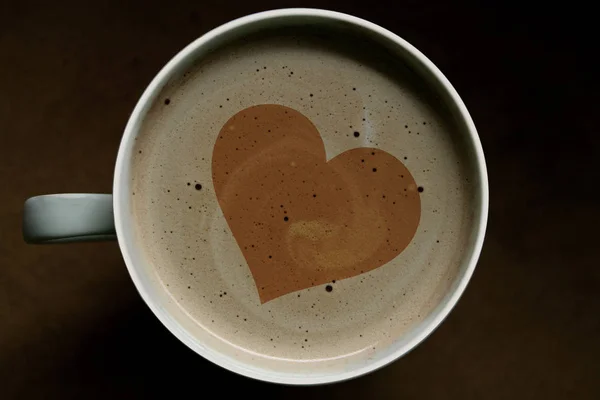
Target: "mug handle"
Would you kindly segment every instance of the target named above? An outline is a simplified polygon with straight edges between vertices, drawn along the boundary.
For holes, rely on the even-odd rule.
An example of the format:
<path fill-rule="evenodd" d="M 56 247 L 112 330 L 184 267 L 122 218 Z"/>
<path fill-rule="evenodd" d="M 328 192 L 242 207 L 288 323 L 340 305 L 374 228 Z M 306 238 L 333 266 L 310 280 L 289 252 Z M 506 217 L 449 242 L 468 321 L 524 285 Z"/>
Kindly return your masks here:
<path fill-rule="evenodd" d="M 26 200 L 24 205 L 23 226 L 23 237 L 26 242 L 35 244 L 48 243 L 60 243 L 111 240 L 116 239 L 113 210 L 113 197 L 109 194 L 74 194 L 55 194 L 32 197 Z"/>

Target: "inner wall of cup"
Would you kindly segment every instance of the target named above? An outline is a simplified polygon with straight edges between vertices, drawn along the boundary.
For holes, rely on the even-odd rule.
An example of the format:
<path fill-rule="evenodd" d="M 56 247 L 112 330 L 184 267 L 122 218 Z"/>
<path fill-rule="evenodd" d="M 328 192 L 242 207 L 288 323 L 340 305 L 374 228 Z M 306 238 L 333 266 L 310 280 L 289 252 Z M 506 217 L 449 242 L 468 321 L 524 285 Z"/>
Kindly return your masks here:
<path fill-rule="evenodd" d="M 249 359 L 243 366 L 236 360 L 238 356 L 236 348 L 224 349 L 219 339 L 198 332 L 198 328 L 180 308 L 170 306 L 164 299 L 163 289 L 144 268 L 143 254 L 137 253 L 135 246 L 121 243 L 127 251 L 126 261 L 142 295 L 160 319 L 184 342 L 207 358 L 231 369 L 267 380 L 291 381 L 311 374 L 309 369 L 302 372 L 301 376 L 295 376 L 295 368 L 281 368 L 276 362 L 268 368 L 254 366 Z M 230 41 L 262 29 L 267 22 L 258 21 L 216 36 L 204 46 L 197 48 L 184 57 L 176 56 L 177 65 L 171 65 L 170 70 L 161 72 L 160 79 L 154 82 L 154 90 L 146 93 L 138 106 L 137 118 L 132 119 L 128 131 L 134 134 L 138 131 L 142 120 L 160 90 L 171 77 L 178 76 L 206 53 Z M 462 133 L 457 137 L 457 146 L 463 149 L 466 159 L 472 166 L 474 178 L 478 176 L 478 160 L 474 145 L 465 120 L 446 89 L 428 70 L 422 63 L 405 50 L 389 39 L 385 39 L 368 30 L 371 35 L 394 53 L 405 59 L 425 81 L 432 85 L 440 95 L 441 104 L 445 104 L 449 113 L 456 121 L 458 131 Z M 367 367 L 387 362 L 390 358 L 405 352 L 421 338 L 439 314 L 448 308 L 448 302 L 454 292 L 453 288 L 428 318 L 410 332 L 392 343 L 387 348 L 376 353 L 368 360 L 350 368 L 350 375 Z M 269 29 L 284 26 L 315 24 L 324 24 L 346 30 L 350 29 L 361 33 L 366 32 L 363 28 L 350 23 L 337 21 L 322 17 L 293 16 L 274 18 L 268 21 Z M 125 163 L 121 180 L 122 186 L 118 200 L 122 211 L 121 215 L 131 215 L 127 186 L 131 176 L 130 165 Z M 464 280 L 465 274 L 470 267 L 469 258 L 465 256 L 465 262 L 454 284 L 455 288 Z M 130 227 L 124 226 L 121 242 L 134 243 L 135 239 Z M 333 376 L 337 379 L 342 375 L 333 367 L 329 372 L 318 371 L 319 377 L 326 380 Z M 123 143 L 126 153 L 130 154 L 133 147 L 133 135 L 126 136 Z M 477 221 L 480 216 L 482 199 L 478 197 L 473 217 Z M 472 236 L 474 246 L 479 234 L 478 229 L 474 229 Z"/>

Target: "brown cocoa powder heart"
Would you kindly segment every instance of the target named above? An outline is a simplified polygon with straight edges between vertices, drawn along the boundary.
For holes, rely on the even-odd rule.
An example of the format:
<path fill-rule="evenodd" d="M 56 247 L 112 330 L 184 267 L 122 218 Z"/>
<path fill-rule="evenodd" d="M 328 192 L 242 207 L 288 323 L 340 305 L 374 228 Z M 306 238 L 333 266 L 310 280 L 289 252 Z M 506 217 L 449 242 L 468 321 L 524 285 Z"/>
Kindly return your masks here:
<path fill-rule="evenodd" d="M 356 148 L 345 152 L 328 161 L 320 133 L 307 117 L 290 108 L 278 105 L 259 105 L 242 110 L 227 121 L 221 130 L 214 146 L 212 162 L 213 183 L 221 209 L 251 271 L 262 303 L 295 291 L 359 275 L 384 265 L 403 251 L 413 238 L 420 220 L 420 197 L 413 177 L 401 161 L 384 151 L 373 148 Z"/>

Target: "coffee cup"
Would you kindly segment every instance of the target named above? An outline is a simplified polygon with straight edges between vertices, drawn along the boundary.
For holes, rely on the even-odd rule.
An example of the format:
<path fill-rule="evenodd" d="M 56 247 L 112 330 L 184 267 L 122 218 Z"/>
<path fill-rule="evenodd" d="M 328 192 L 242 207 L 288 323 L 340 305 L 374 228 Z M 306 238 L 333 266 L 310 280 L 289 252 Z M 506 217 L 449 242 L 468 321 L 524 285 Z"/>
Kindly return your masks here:
<path fill-rule="evenodd" d="M 112 194 L 53 194 L 29 198 L 24 205 L 23 235 L 29 243 L 59 243 L 116 239 L 133 283 L 150 309 L 171 333 L 199 355 L 235 373 L 268 382 L 302 385 L 338 382 L 369 373 L 403 356 L 424 340 L 440 324 L 456 304 L 473 274 L 483 243 L 488 214 L 488 183 L 484 156 L 474 123 L 455 89 L 430 60 L 403 39 L 376 24 L 345 14 L 317 9 L 282 9 L 250 15 L 222 25 L 191 43 L 166 64 L 143 93 L 127 123 L 117 155 Z"/>

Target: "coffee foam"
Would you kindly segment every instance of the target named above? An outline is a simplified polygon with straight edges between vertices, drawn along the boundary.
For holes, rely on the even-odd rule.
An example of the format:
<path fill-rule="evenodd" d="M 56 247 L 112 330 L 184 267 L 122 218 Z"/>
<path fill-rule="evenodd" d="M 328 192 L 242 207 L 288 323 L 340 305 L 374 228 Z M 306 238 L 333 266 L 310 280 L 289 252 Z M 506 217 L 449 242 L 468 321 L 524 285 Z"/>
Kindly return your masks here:
<path fill-rule="evenodd" d="M 367 361 L 426 318 L 455 281 L 472 230 L 475 189 L 449 122 L 433 105 L 431 98 L 412 84 L 420 79 L 400 65 L 393 65 L 393 73 L 340 49 L 340 45 L 322 37 L 283 35 L 256 39 L 217 50 L 167 85 L 148 114 L 136 140 L 131 199 L 136 222 L 135 233 L 144 251 L 149 274 L 164 294 L 163 305 L 180 319 L 180 323 L 207 346 L 244 362 L 272 370 L 319 373 Z M 420 189 L 421 216 L 417 232 L 408 247 L 392 260 L 368 273 L 294 292 L 261 304 L 252 275 L 219 206 L 211 174 L 212 152 L 220 130 L 231 117 L 242 110 L 260 104 L 279 104 L 301 112 L 316 126 L 324 142 L 327 160 L 356 147 L 378 148 L 401 160 L 411 173 Z"/>

